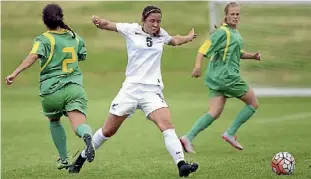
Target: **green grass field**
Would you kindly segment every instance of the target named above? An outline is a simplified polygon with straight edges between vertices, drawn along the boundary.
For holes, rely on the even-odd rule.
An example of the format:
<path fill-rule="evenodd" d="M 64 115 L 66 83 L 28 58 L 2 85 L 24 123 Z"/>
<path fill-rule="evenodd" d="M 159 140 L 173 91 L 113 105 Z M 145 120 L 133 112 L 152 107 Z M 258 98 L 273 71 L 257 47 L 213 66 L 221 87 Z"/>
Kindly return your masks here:
<path fill-rule="evenodd" d="M 194 142 L 197 151 L 196 155 L 186 154 L 187 160 L 200 162 L 200 169 L 189 178 L 264 179 L 285 178 L 273 175 L 270 165 L 271 158 L 278 152 L 287 151 L 293 154 L 297 162 L 295 174 L 289 178 L 296 179 L 311 178 L 311 169 L 307 167 L 311 162 L 310 128 L 311 124 L 310 98 L 259 98 L 260 107 L 254 117 L 237 132 L 245 151 L 237 151 L 221 140 L 221 135 L 244 105 L 236 100 L 229 100 L 222 117 L 207 130 L 201 133 Z M 308 32 L 311 27 L 309 17 L 311 6 L 287 6 L 271 7 L 259 5 L 253 6 L 243 6 L 241 32 L 245 41 L 245 50 L 250 51 L 260 50 L 264 58 L 263 62 L 242 62 L 243 74 L 252 84 L 280 86 L 305 86 L 310 87 L 311 77 L 309 73 L 311 66 L 309 62 L 311 37 Z M 55 164 L 58 156 L 50 135 L 48 122 L 42 114 L 38 93 L 38 78 L 39 64 L 19 75 L 15 85 L 8 87 L 2 84 L 2 117 L 1 166 L 2 178 L 7 179 L 61 178 L 68 179 L 73 177 L 66 172 L 57 170 Z M 84 74 L 85 86 L 89 99 L 89 123 L 95 131 L 103 124 L 111 101 L 115 96 L 124 78 L 124 71 L 126 64 L 126 53 L 124 41 L 120 35 L 110 32 L 102 32 L 90 24 L 91 15 L 96 14 L 111 20 L 128 22 L 133 21 L 139 22 L 141 11 L 150 2 L 77 2 L 62 2 L 67 22 L 75 31 L 85 38 L 88 50 L 88 60 L 80 64 Z M 163 27 L 171 34 L 185 34 L 194 26 L 199 36 L 193 43 L 178 47 L 165 47 L 162 69 L 165 85 L 164 96 L 171 107 L 174 124 L 178 135 L 183 135 L 201 115 L 208 110 L 208 102 L 207 89 L 203 85 L 202 79 L 191 79 L 191 73 L 197 49 L 208 35 L 208 2 L 153 2 L 163 8 Z M 135 116 L 126 121 L 118 133 L 99 150 L 94 163 L 87 163 L 80 173 L 73 178 L 91 178 L 95 179 L 110 178 L 144 179 L 149 178 L 177 178 L 177 169 L 165 148 L 162 135 L 153 123 L 145 119 L 143 112 L 137 111 Z M 45 27 L 41 24 L 41 10 L 47 2 L 2 2 L 1 17 L 1 46 L 1 72 L 2 78 L 11 72 L 30 51 L 34 37 L 45 31 Z M 64 118 L 63 122 L 66 128 L 70 155 L 83 148 L 83 143 L 73 134 L 68 120 Z"/>

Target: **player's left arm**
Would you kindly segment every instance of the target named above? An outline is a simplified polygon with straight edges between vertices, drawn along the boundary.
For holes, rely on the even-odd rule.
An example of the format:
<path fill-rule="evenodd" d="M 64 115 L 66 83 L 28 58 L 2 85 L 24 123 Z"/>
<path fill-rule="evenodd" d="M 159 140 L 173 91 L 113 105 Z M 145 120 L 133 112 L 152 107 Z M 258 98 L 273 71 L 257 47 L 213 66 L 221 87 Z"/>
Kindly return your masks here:
<path fill-rule="evenodd" d="M 183 36 L 179 35 L 173 36 L 172 37 L 168 44 L 174 46 L 181 45 L 187 43 L 191 41 L 195 38 L 196 38 L 197 34 L 195 34 L 194 29 L 194 27 L 188 34 L 188 35 Z"/>
<path fill-rule="evenodd" d="M 249 53 L 242 50 L 240 53 L 240 58 L 243 59 L 248 59 L 261 60 L 261 54 L 259 52 L 253 53 Z"/>
<path fill-rule="evenodd" d="M 87 56 L 87 50 L 85 46 L 85 42 L 84 39 L 79 36 L 77 36 L 79 44 L 78 45 L 78 50 L 77 54 L 78 58 L 78 61 L 82 61 L 86 60 Z"/>

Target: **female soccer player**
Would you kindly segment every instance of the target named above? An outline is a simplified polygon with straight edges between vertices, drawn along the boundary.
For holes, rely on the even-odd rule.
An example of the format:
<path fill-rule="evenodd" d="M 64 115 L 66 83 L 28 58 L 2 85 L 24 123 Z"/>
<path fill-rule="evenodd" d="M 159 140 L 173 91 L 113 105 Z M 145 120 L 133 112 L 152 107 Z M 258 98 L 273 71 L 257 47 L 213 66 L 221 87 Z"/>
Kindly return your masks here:
<path fill-rule="evenodd" d="M 36 37 L 31 52 L 13 73 L 9 75 L 5 78 L 7 85 L 11 85 L 19 74 L 24 70 L 30 67 L 39 59 L 41 64 L 40 77 L 40 97 L 44 115 L 50 120 L 50 129 L 53 141 L 59 153 L 59 158 L 57 161 L 57 169 L 69 168 L 70 162 L 67 153 L 66 134 L 62 124 L 60 123 L 60 119 L 64 113 L 69 118 L 76 135 L 83 138 L 86 145 L 86 157 L 89 162 L 92 162 L 95 156 L 95 150 L 92 144 L 92 130 L 90 126 L 86 124 L 87 104 L 87 97 L 83 88 L 83 77 L 77 62 L 86 59 L 86 50 L 84 40 L 69 28 L 63 21 L 63 11 L 59 5 L 55 4 L 49 4 L 43 9 L 42 16 L 43 21 L 46 26 L 48 31 Z"/>
<path fill-rule="evenodd" d="M 173 46 L 185 44 L 196 37 L 193 29 L 185 36 L 175 36 L 171 37 L 164 29 L 160 27 L 162 13 L 159 7 L 152 6 L 146 6 L 142 13 L 142 25 L 135 23 L 117 23 L 102 19 L 96 16 L 92 16 L 92 21 L 98 28 L 111 31 L 119 32 L 125 38 L 127 47 L 128 58 L 128 62 L 126 70 L 126 78 L 119 92 L 111 104 L 110 112 L 104 126 L 98 130 L 93 137 L 93 141 L 95 145 L 95 149 L 99 148 L 102 144 L 115 134 L 125 119 L 135 113 L 136 109 L 140 109 L 145 113 L 146 117 L 155 123 L 163 134 L 166 147 L 178 167 L 180 176 L 187 176 L 191 173 L 196 171 L 198 167 L 197 163 L 190 164 L 185 161 L 182 147 L 173 127 L 170 116 L 171 114 L 167 104 L 164 99 L 162 92 L 163 86 L 160 64 L 164 44 L 168 44 Z M 85 155 L 83 150 L 82 152 L 69 170 L 69 172 L 75 173 L 79 172 L 85 160 Z"/>
<path fill-rule="evenodd" d="M 180 138 L 185 151 L 194 153 L 192 142 L 196 135 L 214 122 L 221 114 L 224 108 L 227 98 L 235 97 L 243 101 L 246 105 L 239 113 L 233 122 L 232 126 L 227 129 L 222 136 L 223 139 L 228 142 L 234 147 L 242 151 L 243 148 L 236 139 L 235 135 L 240 126 L 248 120 L 255 112 L 258 107 L 258 103 L 253 89 L 249 87 L 247 83 L 242 78 L 240 75 L 240 59 L 249 59 L 260 60 L 261 56 L 260 53 L 247 53 L 242 50 L 243 39 L 237 29 L 237 27 L 240 21 L 240 7 L 237 3 L 233 2 L 227 5 L 224 10 L 225 14 L 224 22 L 221 27 L 217 29 L 205 43 L 200 48 L 196 58 L 196 63 L 193 72 L 193 77 L 201 77 L 201 64 L 204 57 L 211 57 L 205 76 L 205 83 L 209 89 L 209 94 L 211 98 L 209 112 L 205 114 L 197 121 L 189 132 Z"/>

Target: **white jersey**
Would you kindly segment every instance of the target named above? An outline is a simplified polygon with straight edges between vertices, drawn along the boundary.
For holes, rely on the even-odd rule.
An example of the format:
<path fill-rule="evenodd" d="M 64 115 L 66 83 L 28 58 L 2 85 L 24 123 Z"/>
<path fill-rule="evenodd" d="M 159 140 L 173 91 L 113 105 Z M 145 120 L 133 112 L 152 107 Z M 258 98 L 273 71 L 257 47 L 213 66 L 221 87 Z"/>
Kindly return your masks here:
<path fill-rule="evenodd" d="M 127 50 L 128 58 L 128 63 L 126 69 L 126 78 L 124 83 L 136 83 L 150 85 L 159 85 L 163 89 L 164 86 L 162 81 L 161 68 L 161 60 L 163 49 L 164 44 L 168 44 L 172 38 L 165 30 L 161 28 L 159 37 L 155 37 L 151 35 L 146 33 L 142 30 L 142 26 L 136 23 L 116 23 L 117 31 L 122 34 L 126 41 Z"/>

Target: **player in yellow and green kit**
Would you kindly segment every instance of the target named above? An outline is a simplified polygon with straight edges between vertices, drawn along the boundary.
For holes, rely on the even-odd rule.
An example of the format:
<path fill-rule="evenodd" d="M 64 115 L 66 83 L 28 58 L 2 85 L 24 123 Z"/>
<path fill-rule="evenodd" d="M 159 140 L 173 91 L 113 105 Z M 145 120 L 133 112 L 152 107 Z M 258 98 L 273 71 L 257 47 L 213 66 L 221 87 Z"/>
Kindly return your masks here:
<path fill-rule="evenodd" d="M 64 115 L 69 118 L 77 136 L 81 137 L 84 141 L 86 145 L 87 161 L 92 162 L 95 156 L 95 150 L 92 144 L 92 130 L 90 126 L 86 124 L 87 106 L 87 97 L 83 88 L 83 76 L 77 62 L 86 59 L 86 50 L 84 40 L 69 28 L 63 21 L 63 12 L 60 6 L 56 4 L 49 4 L 43 9 L 42 16 L 43 21 L 48 29 L 48 31 L 38 36 L 34 39 L 33 47 L 30 53 L 26 58 L 12 74 L 6 77 L 6 84 L 11 85 L 19 73 L 33 65 L 39 58 L 41 63 L 40 76 L 40 97 L 44 115 L 50 120 L 50 129 L 53 141 L 59 153 L 59 158 L 57 164 L 58 169 L 68 169 L 70 163 L 67 152 L 66 134 L 62 124 L 60 122 L 60 118 Z"/>
<path fill-rule="evenodd" d="M 240 7 L 236 2 L 231 2 L 225 8 L 225 17 L 224 22 L 220 28 L 213 32 L 209 40 L 204 43 L 199 50 L 196 60 L 196 64 L 193 73 L 193 77 L 197 77 L 201 76 L 201 65 L 203 57 L 211 57 L 205 76 L 204 80 L 209 89 L 209 95 L 211 99 L 210 104 L 209 112 L 204 115 L 198 120 L 196 122 L 190 131 L 185 135 L 180 138 L 180 140 L 186 152 L 194 152 L 192 141 L 198 133 L 202 131 L 212 124 L 214 120 L 220 116 L 224 108 L 227 98 L 237 98 L 243 101 L 246 105 L 236 117 L 232 125 L 226 130 L 222 136 L 223 139 L 228 142 L 234 147 L 240 150 L 244 149 L 238 142 L 235 135 L 240 126 L 248 120 L 255 112 L 258 107 L 257 99 L 253 90 L 240 75 L 240 59 L 251 59 L 260 60 L 262 56 L 258 53 L 253 53 L 253 54 L 242 51 L 243 44 L 243 40 L 237 29 L 237 26 L 240 20 Z"/>

